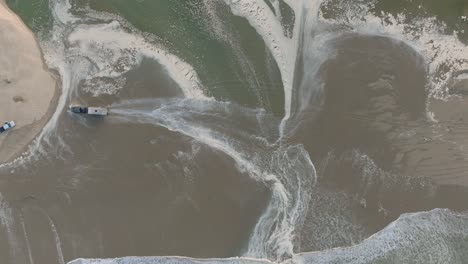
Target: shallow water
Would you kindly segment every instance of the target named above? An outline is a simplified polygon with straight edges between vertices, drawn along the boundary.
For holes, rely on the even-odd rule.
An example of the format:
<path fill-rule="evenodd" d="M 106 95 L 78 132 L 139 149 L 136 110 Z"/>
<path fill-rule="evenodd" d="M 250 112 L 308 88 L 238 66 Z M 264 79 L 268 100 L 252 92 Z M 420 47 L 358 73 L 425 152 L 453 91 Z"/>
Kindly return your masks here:
<path fill-rule="evenodd" d="M 186 256 L 190 258 L 127 258 L 104 261 L 82 259 L 71 263 L 266 263 L 466 263 L 468 242 L 466 206 L 468 180 L 464 170 L 465 150 L 464 123 L 442 118 L 454 116 L 450 104 L 434 103 L 441 99 L 450 102 L 460 89 L 460 73 L 468 69 L 468 49 L 464 42 L 463 4 L 456 2 L 442 6 L 429 1 L 415 8 L 413 2 L 363 1 L 231 1 L 211 0 L 189 1 L 75 1 L 55 0 L 34 2 L 11 0 L 9 4 L 37 34 L 48 66 L 61 77 L 62 93 L 55 115 L 22 158 L 0 168 L 0 255 L 4 263 L 66 263 L 79 258 L 116 258 L 128 256 Z M 111 115 L 105 118 L 89 118 L 69 114 L 66 109 L 69 103 L 109 106 Z"/>

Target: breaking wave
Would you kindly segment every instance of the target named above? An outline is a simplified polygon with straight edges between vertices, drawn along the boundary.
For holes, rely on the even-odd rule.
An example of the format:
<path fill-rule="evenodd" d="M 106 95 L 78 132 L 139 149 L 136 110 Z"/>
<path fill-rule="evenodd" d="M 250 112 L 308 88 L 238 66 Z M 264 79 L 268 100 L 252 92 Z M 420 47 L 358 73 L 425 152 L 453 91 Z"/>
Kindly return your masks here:
<path fill-rule="evenodd" d="M 304 263 L 345 263 L 360 264 L 383 263 L 419 263 L 423 264 L 450 263 L 465 263 L 468 258 L 468 252 L 464 249 L 468 248 L 468 214 L 456 213 L 442 209 L 437 209 L 432 211 L 407 214 L 403 215 L 384 229 L 359 244 L 350 247 L 338 248 L 324 251 L 296 254 L 292 258 L 279 263 L 289 264 Z M 175 257 L 128 257 L 122 258 L 101 260 L 95 259 L 78 259 L 68 264 L 100 264 L 173 263 L 181 264 L 204 263 L 224 263 L 235 264 L 239 263 L 252 264 L 273 263 L 267 260 L 243 258 L 213 259 L 198 259 Z"/>

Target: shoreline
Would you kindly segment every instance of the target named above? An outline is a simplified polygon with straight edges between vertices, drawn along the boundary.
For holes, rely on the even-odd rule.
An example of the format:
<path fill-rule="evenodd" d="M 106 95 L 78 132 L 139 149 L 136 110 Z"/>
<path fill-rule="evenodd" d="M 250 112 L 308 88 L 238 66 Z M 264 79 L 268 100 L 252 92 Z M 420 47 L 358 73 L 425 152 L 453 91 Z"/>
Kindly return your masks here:
<path fill-rule="evenodd" d="M 0 40 L 0 46 L 9 53 L 3 54 L 6 59 L 0 58 L 0 122 L 13 120 L 17 123 L 17 127 L 5 133 L 0 134 L 0 164 L 12 162 L 26 152 L 31 144 L 40 133 L 54 113 L 60 94 L 60 79 L 50 71 L 44 61 L 43 54 L 35 35 L 13 11 L 9 8 L 4 0 L 0 0 L 0 34 L 4 38 Z M 2 68 L 1 64 L 6 65 Z"/>

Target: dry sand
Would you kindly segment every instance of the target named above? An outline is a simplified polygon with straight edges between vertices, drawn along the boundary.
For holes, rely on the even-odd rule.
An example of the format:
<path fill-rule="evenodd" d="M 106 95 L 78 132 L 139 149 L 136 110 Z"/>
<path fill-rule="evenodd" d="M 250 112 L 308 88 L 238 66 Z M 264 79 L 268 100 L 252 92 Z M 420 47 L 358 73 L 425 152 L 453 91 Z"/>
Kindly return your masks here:
<path fill-rule="evenodd" d="M 40 50 L 33 34 L 21 20 L 6 5 L 4 0 L 0 0 L 0 123 L 13 120 L 18 124 L 16 128 L 0 135 L 0 164 L 12 160 L 21 153 L 41 130 L 49 118 L 53 110 L 53 104 L 57 92 L 56 81 L 45 68 Z"/>

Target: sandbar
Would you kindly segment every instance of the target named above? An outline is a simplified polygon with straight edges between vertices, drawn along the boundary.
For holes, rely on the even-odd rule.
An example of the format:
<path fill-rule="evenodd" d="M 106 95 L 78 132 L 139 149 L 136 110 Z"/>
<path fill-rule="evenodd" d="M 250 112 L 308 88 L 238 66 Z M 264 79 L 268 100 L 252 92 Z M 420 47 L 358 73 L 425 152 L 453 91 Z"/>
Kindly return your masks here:
<path fill-rule="evenodd" d="M 18 16 L 8 8 L 4 0 L 0 0 L 0 122 L 13 121 L 17 124 L 15 128 L 0 135 L 0 164 L 11 161 L 22 153 L 38 134 L 49 119 L 54 110 L 54 103 L 58 96 L 57 82 L 45 66 L 42 54 L 34 35 Z"/>

